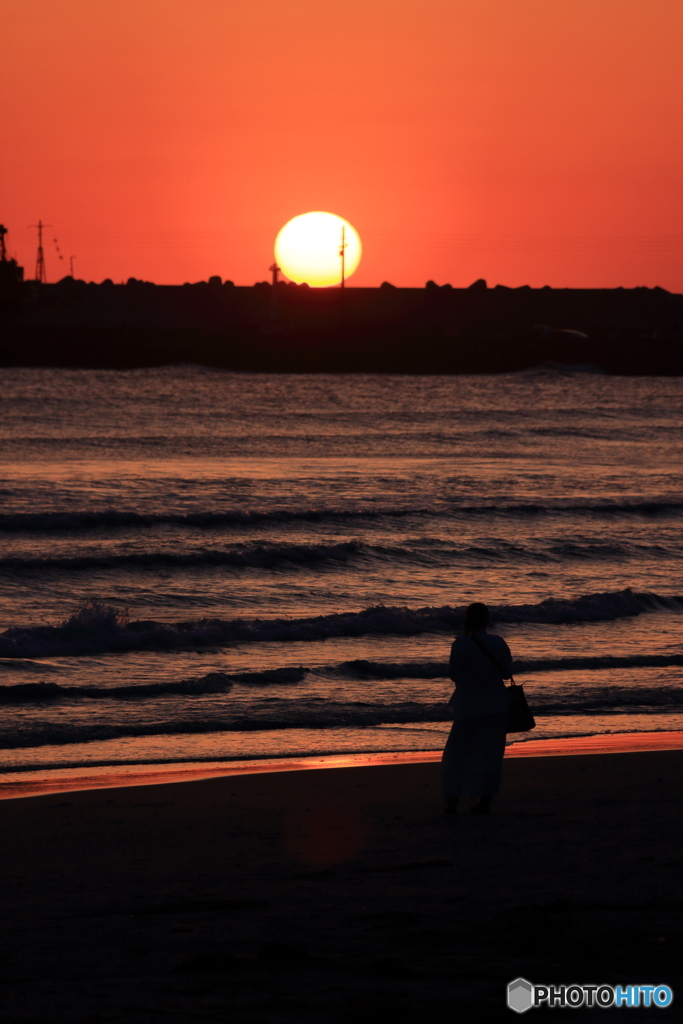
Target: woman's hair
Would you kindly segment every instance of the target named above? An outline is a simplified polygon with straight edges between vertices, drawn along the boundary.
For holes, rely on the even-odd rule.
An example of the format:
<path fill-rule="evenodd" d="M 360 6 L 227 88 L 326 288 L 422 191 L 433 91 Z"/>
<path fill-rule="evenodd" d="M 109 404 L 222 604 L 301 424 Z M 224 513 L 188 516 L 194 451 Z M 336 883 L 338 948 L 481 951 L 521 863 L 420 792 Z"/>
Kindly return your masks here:
<path fill-rule="evenodd" d="M 489 621 L 489 611 L 485 604 L 477 602 L 469 605 L 465 612 L 464 625 L 464 630 L 467 635 L 487 628 Z"/>

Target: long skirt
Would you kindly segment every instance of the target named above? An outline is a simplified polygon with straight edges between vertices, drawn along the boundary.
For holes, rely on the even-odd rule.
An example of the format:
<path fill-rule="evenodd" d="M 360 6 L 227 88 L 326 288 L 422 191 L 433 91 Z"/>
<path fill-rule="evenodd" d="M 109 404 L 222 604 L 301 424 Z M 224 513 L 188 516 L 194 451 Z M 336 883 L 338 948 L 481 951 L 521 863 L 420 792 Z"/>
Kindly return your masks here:
<path fill-rule="evenodd" d="M 463 795 L 477 796 L 496 794 L 501 786 L 502 763 L 505 747 L 507 714 L 490 714 L 454 721 L 442 758 L 442 783 L 445 802 Z"/>

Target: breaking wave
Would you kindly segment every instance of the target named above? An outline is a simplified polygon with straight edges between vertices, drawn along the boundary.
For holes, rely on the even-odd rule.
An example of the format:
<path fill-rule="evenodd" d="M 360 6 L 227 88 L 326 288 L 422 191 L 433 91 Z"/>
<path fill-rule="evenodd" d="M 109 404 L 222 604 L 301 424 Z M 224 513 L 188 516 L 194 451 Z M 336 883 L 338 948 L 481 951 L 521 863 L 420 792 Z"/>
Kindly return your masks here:
<path fill-rule="evenodd" d="M 368 635 L 390 635 L 411 636 L 423 633 L 452 634 L 464 620 L 464 607 L 443 606 L 419 608 L 377 606 L 360 610 L 295 619 L 202 619 L 170 624 L 151 620 L 127 621 L 117 609 L 95 602 L 89 602 L 61 625 L 13 627 L 0 634 L 0 658 L 31 658 L 96 654 L 111 651 L 171 650 L 226 646 L 234 643 L 279 641 L 316 641 L 336 637 L 358 637 Z M 557 624 L 610 621 L 656 611 L 683 611 L 683 597 L 669 597 L 627 590 L 590 594 L 573 599 L 547 599 L 537 604 L 491 606 L 492 621 L 500 623 L 538 623 Z"/>

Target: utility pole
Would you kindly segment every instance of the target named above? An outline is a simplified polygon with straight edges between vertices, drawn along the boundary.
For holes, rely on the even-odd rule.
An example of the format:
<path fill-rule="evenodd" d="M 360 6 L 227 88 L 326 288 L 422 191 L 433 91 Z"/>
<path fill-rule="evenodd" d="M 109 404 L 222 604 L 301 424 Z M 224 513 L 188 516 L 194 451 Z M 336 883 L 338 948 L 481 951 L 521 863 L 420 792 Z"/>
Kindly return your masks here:
<path fill-rule="evenodd" d="M 0 225 L 0 262 L 7 262 L 7 254 L 5 241 L 5 237 L 8 229 L 4 225 Z"/>
<path fill-rule="evenodd" d="M 340 327 L 343 331 L 345 327 L 345 251 L 347 247 L 345 236 L 345 224 L 342 224 L 341 241 L 338 253 L 341 260 L 340 304 Z"/>
<path fill-rule="evenodd" d="M 272 321 L 277 321 L 279 317 L 278 290 L 278 275 L 281 269 L 275 261 L 269 268 L 269 269 L 272 274 L 271 303 L 270 316 Z"/>
<path fill-rule="evenodd" d="M 345 289 L 345 251 L 347 247 L 347 244 L 345 240 L 345 226 L 343 223 L 342 225 L 341 244 L 339 250 L 339 255 L 341 259 L 341 288 Z"/>
<path fill-rule="evenodd" d="M 44 228 L 50 226 L 42 223 L 39 219 L 38 224 L 29 226 L 38 228 L 38 245 L 36 261 L 35 276 L 35 281 L 42 283 L 47 283 L 46 268 L 42 240 L 42 233 Z"/>
<path fill-rule="evenodd" d="M 69 257 L 70 267 L 70 275 L 72 279 L 74 276 L 74 268 L 73 264 L 76 257 L 75 256 L 71 256 Z"/>

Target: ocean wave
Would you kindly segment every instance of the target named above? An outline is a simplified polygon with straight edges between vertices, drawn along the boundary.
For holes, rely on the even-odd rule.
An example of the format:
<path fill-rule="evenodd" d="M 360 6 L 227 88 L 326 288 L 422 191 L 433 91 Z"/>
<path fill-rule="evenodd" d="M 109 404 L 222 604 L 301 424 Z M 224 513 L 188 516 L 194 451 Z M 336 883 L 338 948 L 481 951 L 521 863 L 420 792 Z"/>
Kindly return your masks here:
<path fill-rule="evenodd" d="M 90 601 L 61 625 L 13 627 L 0 634 L 0 658 L 30 658 L 94 654 L 108 651 L 169 650 L 226 646 L 234 643 L 257 642 L 317 641 L 335 637 L 357 637 L 369 635 L 389 635 L 412 636 L 424 633 L 452 634 L 463 621 L 465 608 L 448 606 L 413 609 L 380 605 L 361 610 L 295 619 L 202 619 L 170 624 L 152 620 L 126 621 L 116 609 Z M 590 594 L 572 599 L 547 599 L 537 604 L 491 606 L 492 622 L 560 624 L 610 621 L 656 611 L 683 611 L 683 597 L 669 597 L 627 590 Z"/>
<path fill-rule="evenodd" d="M 231 526 L 246 527 L 273 523 L 342 521 L 390 519 L 418 516 L 432 519 L 458 517 L 462 515 L 535 516 L 572 513 L 615 516 L 624 515 L 656 516 L 683 512 L 683 502 L 670 500 L 626 501 L 615 500 L 600 502 L 498 503 L 460 504 L 454 502 L 437 507 L 399 507 L 342 509 L 336 508 L 280 509 L 265 510 L 255 509 L 178 513 L 149 513 L 112 509 L 71 512 L 28 512 L 0 513 L 0 531 L 12 533 L 35 532 L 77 532 L 105 528 L 141 528 L 169 525 L 208 530 Z"/>
<path fill-rule="evenodd" d="M 174 720 L 161 722 L 97 723 L 86 725 L 72 725 L 65 723 L 38 723 L 0 729 L 0 749 L 14 749 L 37 746 L 82 743 L 128 737 L 226 732 L 253 732 L 302 728 L 310 729 L 361 728 L 383 725 L 448 721 L 451 716 L 443 702 L 431 704 L 411 702 L 386 706 L 373 704 L 353 705 L 327 702 L 323 710 L 289 706 L 280 713 L 271 711 L 236 717 L 217 717 L 202 719 Z"/>
<path fill-rule="evenodd" d="M 535 659 L 520 659 L 514 661 L 514 674 L 529 674 L 541 672 L 555 672 L 585 670 L 602 670 L 644 667 L 664 667 L 683 666 L 683 654 L 651 655 L 587 656 Z M 341 663 L 328 669 L 329 674 L 361 680 L 425 679 L 439 679 L 448 678 L 448 662 L 419 662 L 385 663 L 360 659 Z"/>
<path fill-rule="evenodd" d="M 448 677 L 448 662 L 409 662 L 395 663 L 375 662 L 363 659 L 358 659 L 340 663 L 340 664 L 316 670 L 323 674 L 357 680 L 368 680 L 419 679 L 424 680 Z"/>
<path fill-rule="evenodd" d="M 258 672 L 246 672 L 233 674 L 214 672 L 198 678 L 147 684 L 132 684 L 109 687 L 100 687 L 92 685 L 72 685 L 66 686 L 51 682 L 30 683 L 0 686 L 0 704 L 27 704 L 58 700 L 90 699 L 111 700 L 136 700 L 170 696 L 197 696 L 227 692 L 238 682 L 244 685 L 288 685 L 299 682 L 305 678 L 308 670 L 302 667 L 286 667 Z"/>
<path fill-rule="evenodd" d="M 683 666 L 683 655 L 672 654 L 656 655 L 645 654 L 641 655 L 611 656 L 582 656 L 553 659 L 519 660 L 514 663 L 516 673 L 551 672 L 585 670 L 603 670 L 646 667 L 651 668 Z"/>
<path fill-rule="evenodd" d="M 658 688 L 640 687 L 627 689 L 620 687 L 605 687 L 595 688 L 583 688 L 574 700 L 555 701 L 547 693 L 542 696 L 530 695 L 530 702 L 541 715 L 575 715 L 596 714 L 665 712 L 680 712 L 683 695 L 683 688 L 665 687 Z"/>
<path fill-rule="evenodd" d="M 229 692 L 235 684 L 246 686 L 297 685 L 312 672 L 321 677 L 359 681 L 422 680 L 448 680 L 448 662 L 376 662 L 360 659 L 312 669 L 306 666 L 286 667 L 250 672 L 216 672 L 197 678 L 148 684 L 133 684 L 105 687 L 93 685 L 62 685 L 52 682 L 26 683 L 0 686 L 0 704 L 28 704 L 60 700 L 94 699 L 99 700 L 133 700 L 177 696 L 196 696 Z M 565 672 L 581 670 L 607 670 L 644 667 L 653 668 L 683 666 L 683 655 L 594 656 L 514 661 L 515 675 L 531 675 L 542 672 Z M 639 689 L 635 693 L 636 701 L 644 691 Z"/>
<path fill-rule="evenodd" d="M 550 546 L 547 550 L 547 555 L 562 561 L 588 559 L 620 559 L 634 557 L 642 558 L 647 557 L 662 558 L 680 557 L 681 549 L 668 548 L 660 544 L 624 544 L 595 541 L 586 543 L 566 542 Z"/>
<path fill-rule="evenodd" d="M 247 545 L 226 550 L 208 549 L 183 553 L 173 551 L 139 552 L 127 554 L 97 555 L 90 554 L 70 557 L 29 557 L 10 556 L 0 559 L 0 570 L 36 571 L 63 570 L 90 570 L 128 568 L 178 568 L 208 566 L 216 566 L 242 568 L 270 568 L 284 564 L 304 564 L 330 562 L 343 563 L 355 556 L 365 553 L 367 547 L 357 540 L 333 544 L 263 544 Z"/>
<path fill-rule="evenodd" d="M 324 707 L 318 708 L 288 702 L 280 708 L 256 709 L 248 715 L 231 716 L 227 714 L 203 718 L 176 719 L 164 721 L 93 722 L 87 725 L 52 722 L 5 724 L 0 729 L 0 749 L 8 750 L 53 745 L 79 744 L 131 737 L 220 733 L 279 731 L 293 729 L 326 730 L 401 725 L 421 725 L 450 722 L 451 715 L 444 701 L 429 703 L 412 701 L 392 704 L 375 704 L 368 702 L 348 704 L 325 702 Z M 545 717 L 590 714 L 619 715 L 639 714 L 655 711 L 665 714 L 680 712 L 682 689 L 651 689 L 638 691 L 620 689 L 588 691 L 578 699 L 569 701 L 554 701 L 545 695 L 527 694 L 536 715 Z"/>
<path fill-rule="evenodd" d="M 89 554 L 61 557 L 34 557 L 8 556 L 0 559 L 0 570 L 22 572 L 173 569 L 225 567 L 239 569 L 276 569 L 291 566 L 345 565 L 359 559 L 387 562 L 406 562 L 422 566 L 443 566 L 454 561 L 485 562 L 563 562 L 571 560 L 622 559 L 632 557 L 670 558 L 681 556 L 681 550 L 660 545 L 631 545 L 601 542 L 555 544 L 546 549 L 526 547 L 503 541 L 486 545 L 455 547 L 441 541 L 420 538 L 402 545 L 373 545 L 355 540 L 331 544 L 244 544 L 231 549 L 202 549 L 183 552 L 173 551 L 145 551 L 123 554 Z"/>
<path fill-rule="evenodd" d="M 103 528 L 153 527 L 160 525 L 177 525 L 191 528 L 210 529 L 233 526 L 246 527 L 272 523 L 309 522 L 317 523 L 328 520 L 341 520 L 393 518 L 432 513 L 427 508 L 410 508 L 358 509 L 313 508 L 303 509 L 242 510 L 238 509 L 212 512 L 166 513 L 148 513 L 111 509 L 92 511 L 72 512 L 0 513 L 0 529 L 9 532 L 69 532 Z"/>
<path fill-rule="evenodd" d="M 65 686 L 52 682 L 27 683 L 0 687 L 0 704 L 35 703 L 55 700 L 78 699 L 86 698 L 95 699 L 131 700 L 170 695 L 180 695 L 187 696 L 225 692 L 233 686 L 233 681 L 223 673 L 211 673 L 201 678 L 150 684 L 132 684 L 113 687 L 81 686 Z"/>
<path fill-rule="evenodd" d="M 32 674 L 39 674 L 60 673 L 64 671 L 62 667 L 50 664 L 44 661 L 35 662 L 25 659 L 6 659 L 0 658 L 0 671 L 21 672 Z"/>

